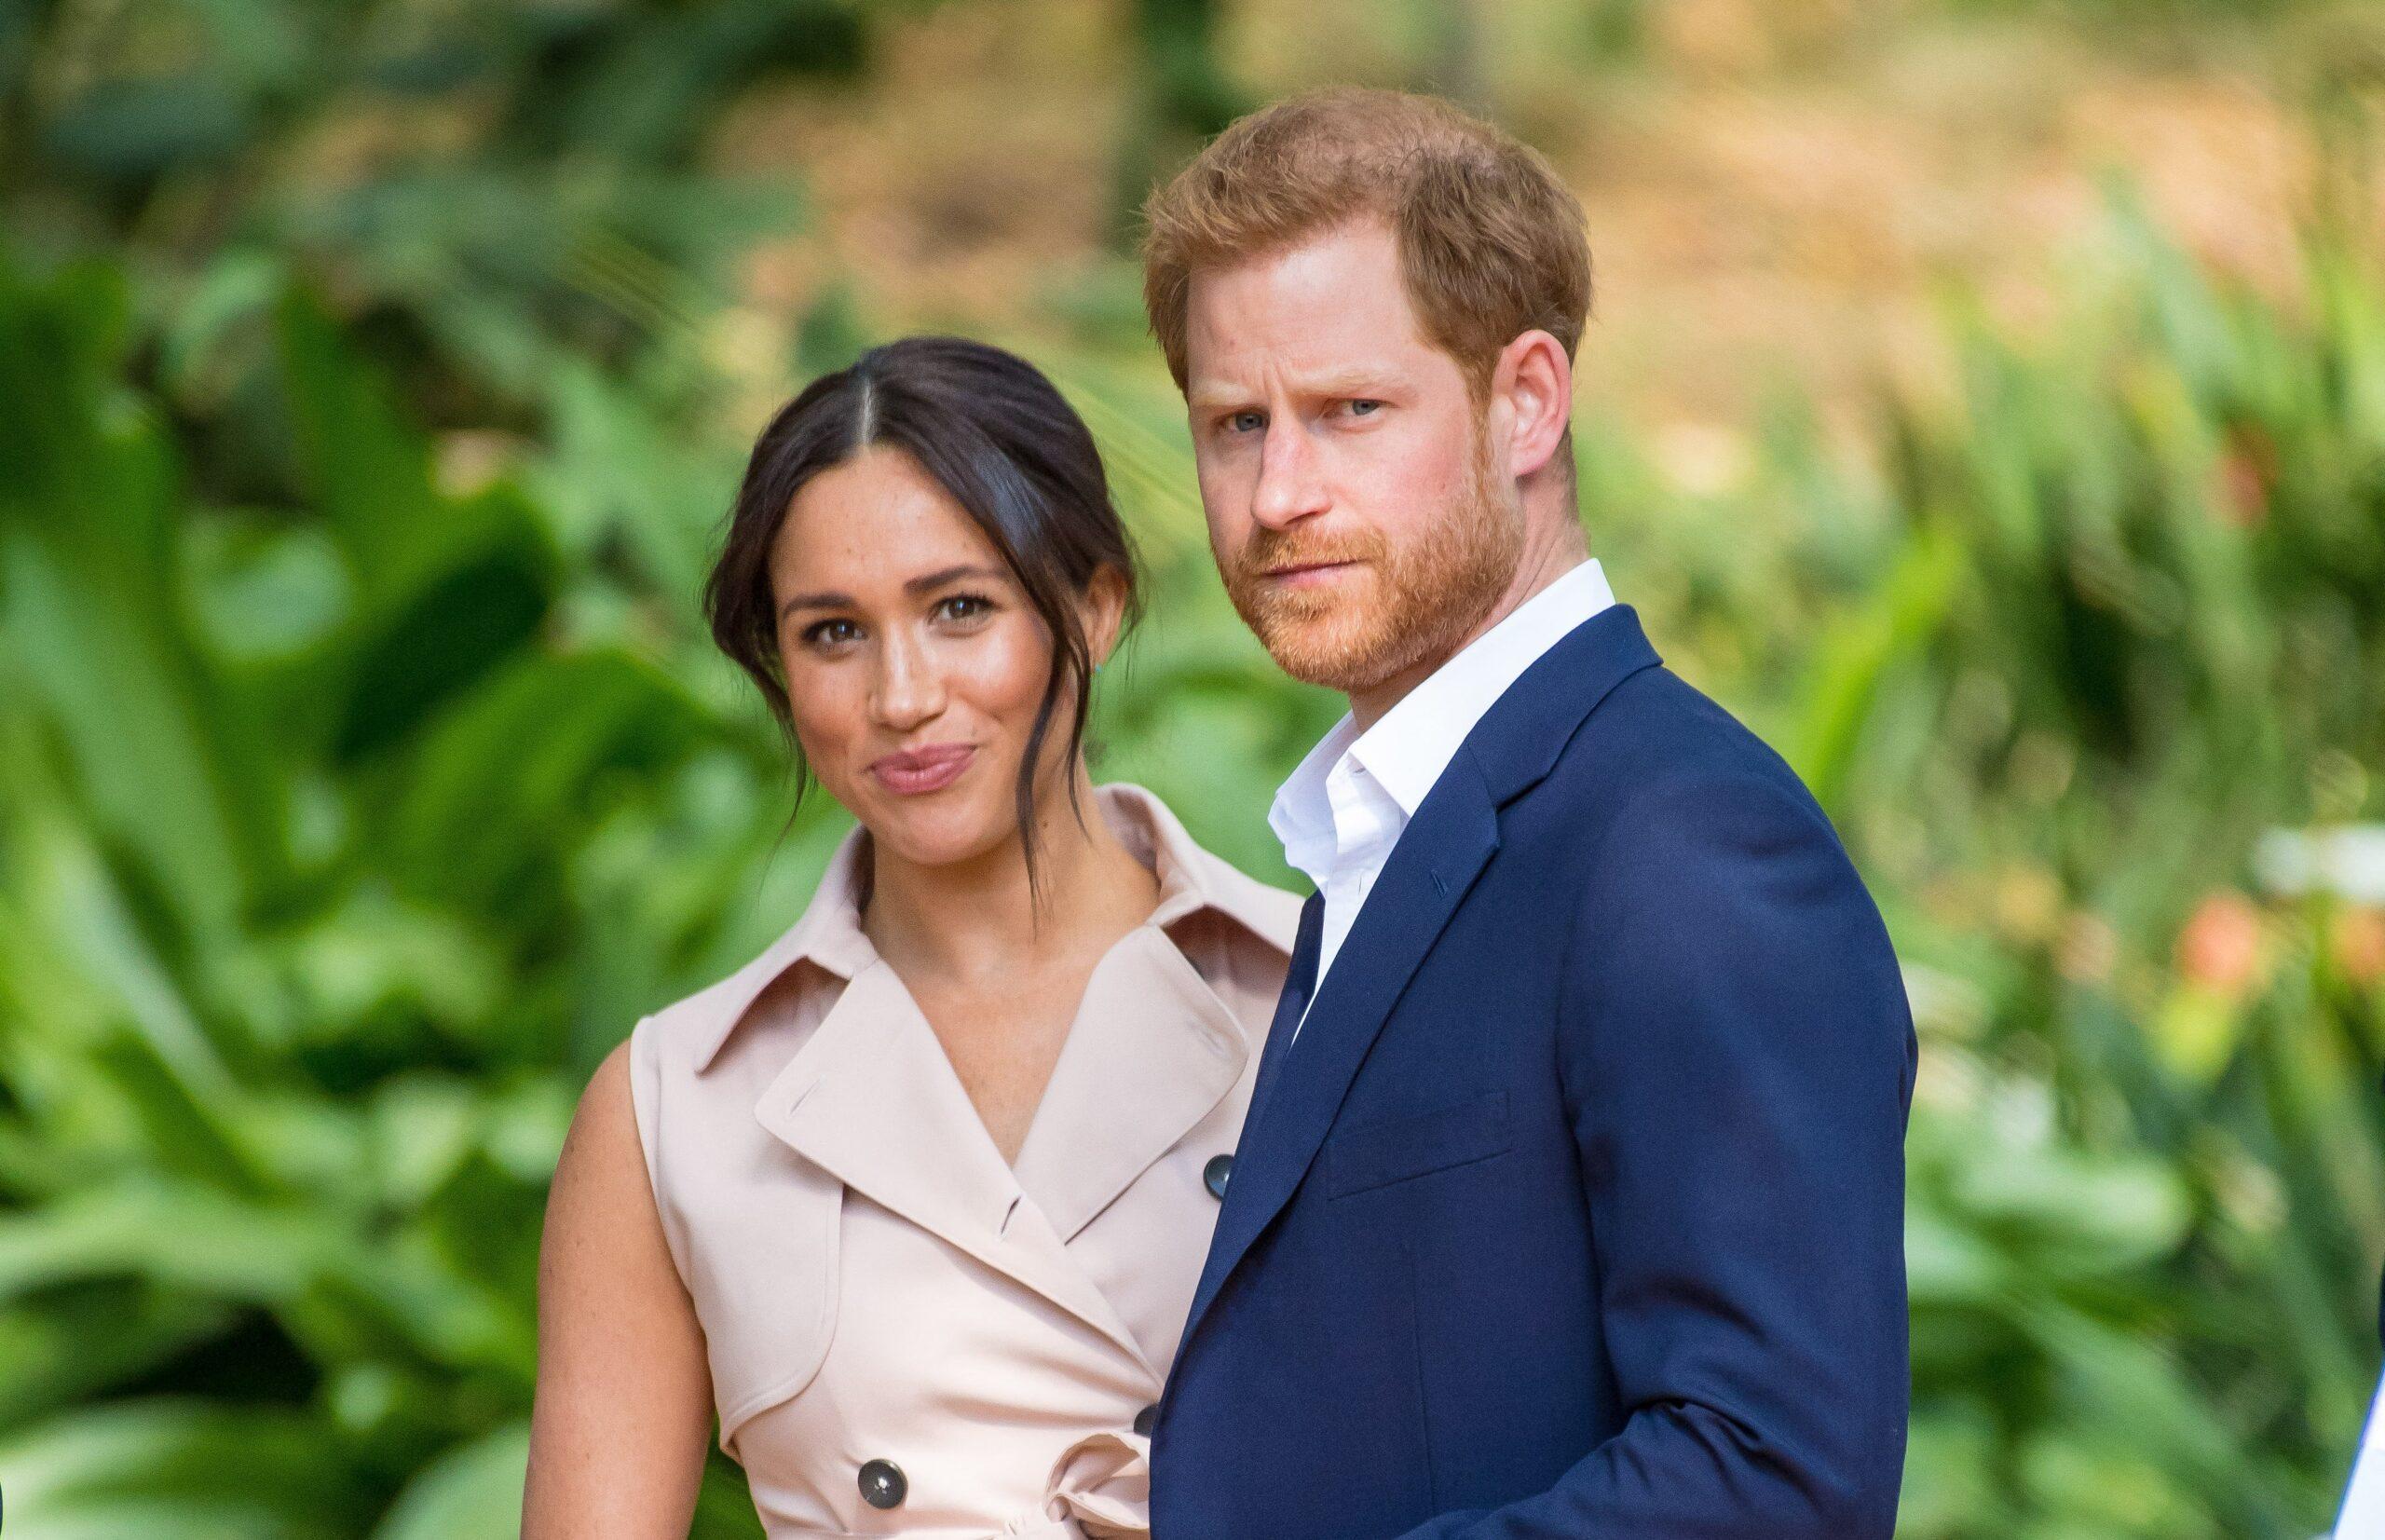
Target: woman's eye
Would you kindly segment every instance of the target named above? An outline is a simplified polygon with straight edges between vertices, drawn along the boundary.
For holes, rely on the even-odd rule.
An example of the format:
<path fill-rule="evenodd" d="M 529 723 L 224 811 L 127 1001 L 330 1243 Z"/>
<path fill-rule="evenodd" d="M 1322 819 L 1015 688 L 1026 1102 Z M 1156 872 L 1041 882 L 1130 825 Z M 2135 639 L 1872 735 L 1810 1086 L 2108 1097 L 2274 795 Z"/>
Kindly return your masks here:
<path fill-rule="evenodd" d="M 939 602 L 938 608 L 946 612 L 950 619 L 966 620 L 992 609 L 992 602 L 980 594 L 953 594 Z M 948 606 L 961 606 L 956 610 Z"/>
<path fill-rule="evenodd" d="M 799 638 L 809 647 L 832 646 L 849 639 L 849 634 L 835 634 L 840 627 L 845 634 L 854 630 L 850 620 L 832 619 L 816 622 L 803 630 Z"/>

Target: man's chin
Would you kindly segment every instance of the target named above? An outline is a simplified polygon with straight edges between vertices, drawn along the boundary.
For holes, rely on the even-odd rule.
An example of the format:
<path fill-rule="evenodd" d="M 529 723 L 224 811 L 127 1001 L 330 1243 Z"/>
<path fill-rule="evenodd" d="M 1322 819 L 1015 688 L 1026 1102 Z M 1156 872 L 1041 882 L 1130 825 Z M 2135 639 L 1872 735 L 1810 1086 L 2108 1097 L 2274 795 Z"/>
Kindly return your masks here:
<path fill-rule="evenodd" d="M 1279 669 L 1294 679 L 1347 694 L 1361 693 L 1376 687 L 1397 670 L 1384 654 L 1391 649 L 1338 634 L 1337 628 L 1324 624 L 1274 627 L 1260 634 L 1260 638 Z"/>

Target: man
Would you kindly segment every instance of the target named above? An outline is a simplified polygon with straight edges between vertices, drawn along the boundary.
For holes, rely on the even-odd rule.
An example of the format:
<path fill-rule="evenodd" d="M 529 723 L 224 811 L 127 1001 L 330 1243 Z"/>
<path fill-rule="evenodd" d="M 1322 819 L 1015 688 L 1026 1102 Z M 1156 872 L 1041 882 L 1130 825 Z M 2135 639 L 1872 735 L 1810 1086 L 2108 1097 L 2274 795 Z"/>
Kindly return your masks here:
<path fill-rule="evenodd" d="M 1152 1437 L 1154 1540 L 1861 1539 L 1892 1532 L 1909 1405 L 1901 1152 L 1916 1044 L 1888 936 L 1821 811 L 1778 756 L 1662 663 L 1586 548 L 1574 503 L 1568 416 L 1590 272 L 1578 206 L 1535 153 L 1441 102 L 1345 89 L 1280 103 L 1234 124 L 1147 205 L 1146 303 L 1187 408 L 1213 548 L 1233 602 L 1286 671 L 1347 694 L 1351 710 L 1284 784 L 1271 817 L 1290 859 L 1315 879 L 1197 1295 Z"/>

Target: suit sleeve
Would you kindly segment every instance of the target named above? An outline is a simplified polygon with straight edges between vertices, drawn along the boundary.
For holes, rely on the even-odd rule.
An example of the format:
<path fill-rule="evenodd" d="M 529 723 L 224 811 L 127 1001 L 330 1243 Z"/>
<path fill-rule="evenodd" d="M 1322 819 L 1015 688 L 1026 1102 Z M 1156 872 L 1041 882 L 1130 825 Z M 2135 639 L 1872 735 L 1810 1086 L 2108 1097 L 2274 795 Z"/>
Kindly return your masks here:
<path fill-rule="evenodd" d="M 1909 1411 L 1909 1328 L 1902 1247 L 1903 1138 L 1916 1056 L 1911 1016 L 1885 928 L 1826 819 L 1782 767 L 1778 774 L 1733 771 L 1650 787 L 1618 814 L 1577 899 L 1560 997 L 1560 1066 L 1588 1204 L 1606 1350 L 1629 1420 L 1547 1491 L 1494 1510 L 1443 1514 L 1406 1540 L 1888 1540 L 1894 1526 Z"/>

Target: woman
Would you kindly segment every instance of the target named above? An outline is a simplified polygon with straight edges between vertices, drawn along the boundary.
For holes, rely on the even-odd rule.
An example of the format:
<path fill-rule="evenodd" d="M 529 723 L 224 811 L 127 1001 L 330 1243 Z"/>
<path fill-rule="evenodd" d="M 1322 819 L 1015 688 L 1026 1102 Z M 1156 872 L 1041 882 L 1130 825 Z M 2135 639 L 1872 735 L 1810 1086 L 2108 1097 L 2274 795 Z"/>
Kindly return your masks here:
<path fill-rule="evenodd" d="M 538 1370 L 524 1529 L 527 1538 L 685 1535 L 715 1414 L 771 1536 L 1098 1537 L 1144 1533 L 1145 1428 L 1189 1310 L 1301 906 L 1201 848 L 1155 796 L 1133 784 L 1091 785 L 1081 749 L 1088 684 L 1136 606 L 1135 567 L 1088 431 L 1040 373 L 1005 351 L 952 338 L 920 337 L 885 346 L 804 390 L 761 433 L 707 595 L 715 639 L 756 681 L 811 775 L 857 817 L 800 920 L 744 969 L 641 1020 L 592 1078 L 559 1162 L 542 1242 Z"/>

